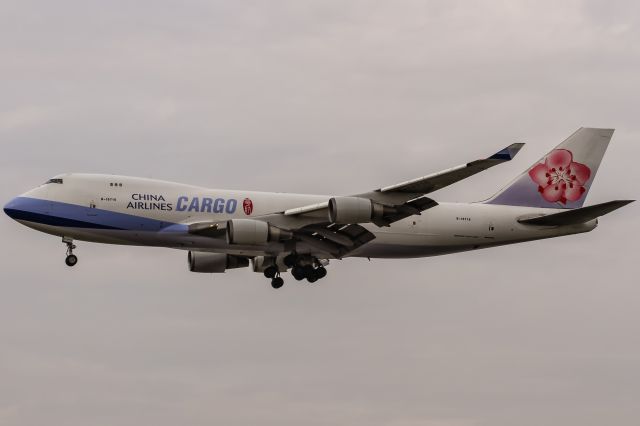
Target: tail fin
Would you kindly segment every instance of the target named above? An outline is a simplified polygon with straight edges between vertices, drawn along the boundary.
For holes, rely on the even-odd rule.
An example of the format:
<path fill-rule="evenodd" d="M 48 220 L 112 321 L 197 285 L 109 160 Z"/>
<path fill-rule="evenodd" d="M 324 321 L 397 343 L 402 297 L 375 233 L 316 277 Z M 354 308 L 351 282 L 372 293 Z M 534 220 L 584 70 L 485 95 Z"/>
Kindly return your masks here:
<path fill-rule="evenodd" d="M 583 204 L 615 129 L 580 128 L 549 153 L 485 203 L 492 204 L 552 208 L 580 208 Z"/>

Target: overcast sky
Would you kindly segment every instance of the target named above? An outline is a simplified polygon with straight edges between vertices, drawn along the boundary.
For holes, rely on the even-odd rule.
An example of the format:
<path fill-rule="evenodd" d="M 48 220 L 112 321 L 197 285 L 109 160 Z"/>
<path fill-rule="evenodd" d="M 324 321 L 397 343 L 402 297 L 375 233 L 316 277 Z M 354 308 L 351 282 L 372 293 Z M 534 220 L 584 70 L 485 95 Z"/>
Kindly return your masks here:
<path fill-rule="evenodd" d="M 487 155 L 515 141 L 528 143 L 516 160 L 433 194 L 440 201 L 475 201 L 489 196 L 580 126 L 613 127 L 617 129 L 586 203 L 638 198 L 640 143 L 640 5 L 633 1 L 268 1 L 0 1 L 0 200 L 2 204 L 58 173 L 76 171 L 146 176 L 212 187 L 333 194 L 356 193 L 430 173 Z M 602 219 L 593 233 L 445 257 L 394 261 L 357 259 L 331 263 L 328 278 L 312 286 L 287 280 L 284 288 L 275 292 L 262 276 L 243 269 L 220 275 L 189 274 L 184 251 L 78 243 L 79 265 L 72 270 L 64 265 L 64 246 L 57 238 L 32 231 L 3 216 L 0 227 L 3 243 L 0 249 L 0 425 L 16 426 L 257 425 L 511 426 L 637 424 L 640 417 L 640 314 L 638 205 L 631 205 Z"/>

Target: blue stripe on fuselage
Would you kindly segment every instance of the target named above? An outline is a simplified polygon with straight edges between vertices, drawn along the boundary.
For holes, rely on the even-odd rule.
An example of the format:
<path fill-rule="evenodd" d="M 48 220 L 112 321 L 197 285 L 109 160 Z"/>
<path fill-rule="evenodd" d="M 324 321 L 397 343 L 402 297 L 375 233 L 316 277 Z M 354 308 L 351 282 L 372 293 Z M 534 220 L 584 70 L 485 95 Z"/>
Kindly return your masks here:
<path fill-rule="evenodd" d="M 158 231 L 165 227 L 172 226 L 172 229 L 176 229 L 175 224 L 186 232 L 188 226 L 122 213 L 101 209 L 86 207 L 72 204 L 26 197 L 17 197 L 4 207 L 5 213 L 14 219 L 32 222 L 54 226 L 96 229 L 152 231 Z"/>

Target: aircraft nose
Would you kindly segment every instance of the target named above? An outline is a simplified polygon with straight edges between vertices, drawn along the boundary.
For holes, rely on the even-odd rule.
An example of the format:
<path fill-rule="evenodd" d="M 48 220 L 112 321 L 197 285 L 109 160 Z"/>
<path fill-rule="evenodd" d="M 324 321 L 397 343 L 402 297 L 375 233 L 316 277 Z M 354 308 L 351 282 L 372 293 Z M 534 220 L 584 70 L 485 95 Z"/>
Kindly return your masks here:
<path fill-rule="evenodd" d="M 19 196 L 15 198 L 11 199 L 3 208 L 6 215 L 7 215 L 13 219 L 15 219 L 18 214 L 19 214 L 20 208 L 20 203 Z"/>
<path fill-rule="evenodd" d="M 15 197 L 8 202 L 3 208 L 6 215 L 7 215 L 13 219 L 17 220 L 24 217 L 23 216 L 29 212 L 29 206 L 27 206 L 27 200 L 22 197 Z"/>

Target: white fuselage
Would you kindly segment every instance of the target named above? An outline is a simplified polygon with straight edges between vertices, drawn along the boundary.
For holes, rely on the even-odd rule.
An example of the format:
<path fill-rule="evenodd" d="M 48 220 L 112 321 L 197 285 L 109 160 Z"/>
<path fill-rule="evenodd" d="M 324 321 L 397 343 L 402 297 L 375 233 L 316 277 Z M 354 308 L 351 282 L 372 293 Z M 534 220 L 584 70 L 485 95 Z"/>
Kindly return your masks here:
<path fill-rule="evenodd" d="M 228 244 L 226 239 L 195 235 L 188 233 L 188 224 L 200 222 L 223 222 L 230 219 L 258 217 L 312 204 L 328 201 L 329 196 L 209 189 L 200 187 L 142 178 L 88 174 L 67 174 L 60 176 L 64 184 L 51 183 L 35 188 L 12 201 L 13 207 L 19 206 L 26 214 L 15 218 L 25 225 L 44 232 L 68 238 L 102 243 L 165 247 L 201 251 L 218 252 L 246 256 L 277 255 L 289 250 L 282 242 L 256 246 L 240 246 Z M 386 227 L 379 227 L 370 223 L 362 225 L 377 237 L 347 256 L 379 258 L 405 258 L 431 256 L 590 231 L 597 225 L 595 220 L 579 225 L 556 227 L 545 227 L 525 225 L 518 222 L 519 218 L 551 213 L 552 209 L 506 206 L 478 203 L 442 203 L 418 215 L 412 216 Z M 295 252 L 317 255 L 314 248 L 302 242 L 296 242 Z"/>

